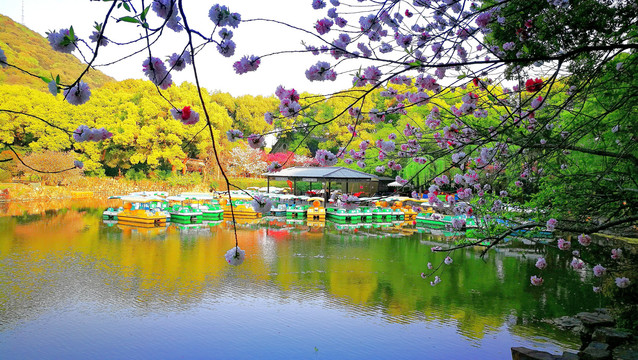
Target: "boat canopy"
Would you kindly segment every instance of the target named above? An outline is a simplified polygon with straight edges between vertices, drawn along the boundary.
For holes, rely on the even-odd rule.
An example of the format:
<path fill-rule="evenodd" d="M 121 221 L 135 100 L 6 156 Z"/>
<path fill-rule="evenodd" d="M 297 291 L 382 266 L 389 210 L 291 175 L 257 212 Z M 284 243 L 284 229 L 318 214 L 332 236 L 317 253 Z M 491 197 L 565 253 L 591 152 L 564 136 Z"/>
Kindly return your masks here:
<path fill-rule="evenodd" d="M 167 200 L 163 198 L 158 196 L 146 196 L 132 195 L 128 195 L 126 196 L 121 196 L 118 198 L 125 202 L 138 203 L 163 202 Z"/>

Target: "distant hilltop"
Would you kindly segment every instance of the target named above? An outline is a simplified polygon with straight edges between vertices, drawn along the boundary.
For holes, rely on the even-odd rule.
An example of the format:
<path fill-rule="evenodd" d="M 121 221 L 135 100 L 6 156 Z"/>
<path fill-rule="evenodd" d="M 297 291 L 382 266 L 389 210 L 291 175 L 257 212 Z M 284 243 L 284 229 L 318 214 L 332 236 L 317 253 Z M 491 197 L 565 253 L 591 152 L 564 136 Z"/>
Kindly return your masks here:
<path fill-rule="evenodd" d="M 39 76 L 51 77 L 59 74 L 62 83 L 71 84 L 87 66 L 74 56 L 54 51 L 49 44 L 46 38 L 22 25 L 3 15 L 0 15 L 0 46 L 7 56 L 8 62 Z M 17 84 L 40 90 L 47 91 L 46 85 L 42 80 L 24 73 L 14 68 L 7 68 L 0 72 L 0 84 Z M 97 70 L 90 70 L 82 79 L 93 88 L 99 87 L 106 83 L 114 80 L 114 79 Z"/>

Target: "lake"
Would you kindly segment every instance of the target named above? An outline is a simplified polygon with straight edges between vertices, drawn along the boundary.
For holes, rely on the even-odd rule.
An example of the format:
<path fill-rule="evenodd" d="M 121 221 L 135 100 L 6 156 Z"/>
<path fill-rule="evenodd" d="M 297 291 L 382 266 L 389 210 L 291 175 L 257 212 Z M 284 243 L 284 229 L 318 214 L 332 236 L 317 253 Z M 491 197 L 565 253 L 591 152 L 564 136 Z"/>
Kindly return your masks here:
<path fill-rule="evenodd" d="M 547 254 L 548 269 L 543 270 L 544 286 L 530 286 L 530 276 L 540 274 L 533 264 L 543 251 L 542 246 L 513 240 L 480 258 L 482 247 L 463 249 L 452 254 L 453 264 L 441 266 L 441 283 L 435 286 L 420 276 L 429 261 L 437 266 L 447 254 L 431 252 L 431 246 L 443 246 L 460 239 L 441 233 L 394 224 L 360 227 L 311 225 L 274 218 L 239 225 L 237 233 L 239 244 L 246 252 L 246 261 L 236 268 L 225 263 L 224 255 L 236 242 L 229 222 L 213 223 L 195 227 L 175 226 L 149 229 L 130 227 L 102 221 L 103 200 L 65 202 L 2 204 L 0 222 L 0 352 L 2 359 L 141 359 L 177 358 L 198 359 L 396 359 L 510 359 L 511 346 L 525 346 L 557 353 L 580 346 L 579 338 L 544 324 L 541 320 L 598 308 L 602 300 L 592 292 L 590 274 L 568 270 L 570 255 L 556 252 Z"/>

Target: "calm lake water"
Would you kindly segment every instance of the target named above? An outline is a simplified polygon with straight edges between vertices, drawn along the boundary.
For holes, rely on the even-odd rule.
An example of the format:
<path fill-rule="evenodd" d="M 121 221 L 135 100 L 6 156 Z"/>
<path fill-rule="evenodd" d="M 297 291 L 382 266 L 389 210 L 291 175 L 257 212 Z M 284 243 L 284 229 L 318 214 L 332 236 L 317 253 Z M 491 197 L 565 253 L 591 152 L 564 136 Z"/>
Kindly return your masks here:
<path fill-rule="evenodd" d="M 243 224 L 238 232 L 240 247 L 248 253 L 245 263 L 238 267 L 226 265 L 223 254 L 235 244 L 232 229 L 226 222 L 195 228 L 142 229 L 104 223 L 100 215 L 107 203 L 93 201 L 56 204 L 4 204 L 0 212 L 0 272 L 0 358 L 5 359 L 143 359 L 178 358 L 197 359 L 510 359 L 510 346 L 532 347 L 559 353 L 564 348 L 577 348 L 580 340 L 538 321 L 600 307 L 600 299 L 592 293 L 589 275 L 567 270 L 570 257 L 554 253 L 547 257 L 550 266 L 543 273 L 546 285 L 534 288 L 529 282 L 530 276 L 540 273 L 534 266 L 541 248 L 513 241 L 480 259 L 480 247 L 453 253 L 454 264 L 443 267 L 442 282 L 434 287 L 420 277 L 428 262 L 439 263 L 446 254 L 431 252 L 430 247 L 455 240 L 438 234 L 399 228 L 345 228 L 289 223 L 284 219 L 265 219 L 259 224 Z"/>

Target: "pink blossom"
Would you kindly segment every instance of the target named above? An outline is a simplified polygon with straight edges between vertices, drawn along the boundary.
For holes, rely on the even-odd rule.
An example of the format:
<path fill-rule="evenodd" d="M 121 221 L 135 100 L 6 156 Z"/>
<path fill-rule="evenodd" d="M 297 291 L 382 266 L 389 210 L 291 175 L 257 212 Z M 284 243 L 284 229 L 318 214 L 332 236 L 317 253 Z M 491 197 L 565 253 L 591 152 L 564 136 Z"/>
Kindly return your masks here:
<path fill-rule="evenodd" d="M 539 277 L 535 275 L 530 278 L 530 280 L 532 285 L 536 286 L 540 286 L 542 285 L 544 281 L 542 277 Z"/>
<path fill-rule="evenodd" d="M 477 17 L 475 21 L 479 28 L 483 28 L 487 26 L 491 20 L 492 13 L 490 12 L 483 12 Z"/>
<path fill-rule="evenodd" d="M 327 150 L 323 149 L 318 149 L 315 155 L 315 158 L 319 164 L 319 165 L 324 166 L 332 166 L 336 164 L 338 160 L 336 156 L 334 154 Z"/>
<path fill-rule="evenodd" d="M 91 92 L 88 85 L 84 82 L 81 81 L 69 89 L 64 90 L 64 95 L 66 99 L 70 104 L 75 105 L 81 105 L 87 102 L 91 96 Z"/>
<path fill-rule="evenodd" d="M 230 265 L 237 266 L 244 262 L 245 256 L 245 251 L 240 249 L 238 246 L 231 248 L 225 255 L 225 259 Z"/>
<path fill-rule="evenodd" d="M 161 59 L 154 57 L 145 59 L 142 65 L 144 74 L 149 78 L 152 82 L 163 90 L 168 89 L 172 84 L 172 77 L 166 68 L 164 63 Z"/>
<path fill-rule="evenodd" d="M 605 268 L 601 265 L 599 264 L 595 266 L 594 265 L 593 272 L 596 277 L 600 277 L 606 273 L 606 268 Z"/>
<path fill-rule="evenodd" d="M 244 56 L 238 61 L 233 64 L 233 67 L 236 73 L 241 75 L 248 72 L 257 70 L 260 64 L 260 58 L 256 56 L 253 55 L 249 56 Z"/>
<path fill-rule="evenodd" d="M 322 0 L 313 0 L 312 3 L 312 8 L 316 10 L 324 8 L 326 5 L 326 3 Z"/>
<path fill-rule="evenodd" d="M 558 222 L 556 219 L 552 218 L 551 218 L 547 221 L 546 226 L 546 227 L 548 231 L 552 231 L 556 228 L 555 227 Z"/>
<path fill-rule="evenodd" d="M 73 133 L 73 138 L 76 142 L 93 141 L 98 141 L 105 140 L 112 137 L 114 135 L 108 131 L 104 128 L 99 129 L 95 128 L 90 128 L 85 125 L 80 125 Z"/>
<path fill-rule="evenodd" d="M 617 260 L 621 258 L 622 256 L 622 249 L 618 248 L 616 249 L 612 249 L 611 252 L 611 258 L 615 260 Z"/>
<path fill-rule="evenodd" d="M 538 97 L 533 99 L 531 103 L 531 107 L 534 109 L 538 109 L 543 103 L 544 99 L 542 96 L 538 96 Z"/>
<path fill-rule="evenodd" d="M 209 17 L 213 23 L 217 26 L 222 27 L 229 26 L 235 28 L 237 28 L 241 20 L 240 14 L 236 13 L 231 13 L 229 9 L 225 6 L 217 4 L 214 4 L 209 11 Z"/>
<path fill-rule="evenodd" d="M 308 70 L 306 70 L 305 74 L 308 80 L 313 81 L 320 81 L 329 80 L 333 81 L 336 80 L 336 72 L 331 69 L 331 65 L 327 62 L 323 61 L 318 61 L 315 65 L 311 66 Z"/>
<path fill-rule="evenodd" d="M 591 238 L 589 235 L 585 234 L 582 234 L 578 236 L 578 242 L 583 246 L 589 246 L 591 243 Z"/>
<path fill-rule="evenodd" d="M 457 217 L 453 218 L 451 224 L 454 229 L 459 230 L 463 229 L 466 225 L 466 221 L 465 219 L 455 218 Z"/>
<path fill-rule="evenodd" d="M 266 112 L 264 115 L 264 119 L 267 124 L 272 125 L 274 120 L 273 115 L 271 112 Z"/>
<path fill-rule="evenodd" d="M 267 170 L 270 173 L 281 171 L 282 167 L 283 168 L 281 164 L 278 163 L 280 162 L 274 161 L 272 163 L 268 165 Z"/>
<path fill-rule="evenodd" d="M 251 201 L 251 205 L 255 211 L 263 214 L 267 214 L 269 213 L 271 209 L 273 204 L 271 200 L 267 197 L 262 195 L 255 195 L 254 197 L 253 195 L 253 200 Z"/>
<path fill-rule="evenodd" d="M 584 266 L 585 265 L 583 261 L 579 259 L 574 258 L 570 264 L 573 269 L 578 270 L 582 269 Z"/>
<path fill-rule="evenodd" d="M 351 195 L 342 195 L 339 199 L 341 202 L 341 206 L 345 209 L 353 209 L 358 207 L 360 201 L 358 197 Z"/>
<path fill-rule="evenodd" d="M 247 137 L 247 142 L 250 147 L 254 149 L 256 149 L 261 148 L 265 146 L 265 136 L 256 134 L 252 134 Z"/>
<path fill-rule="evenodd" d="M 442 249 L 442 247 L 440 246 L 435 246 L 431 248 L 431 251 L 434 252 L 441 251 Z"/>
<path fill-rule="evenodd" d="M 82 161 L 78 160 L 74 160 L 74 166 L 79 169 L 82 169 L 84 165 Z"/>
<path fill-rule="evenodd" d="M 323 18 L 325 19 L 318 20 L 316 24 L 315 23 L 315 28 L 319 35 L 323 35 L 330 31 L 331 27 L 335 24 L 332 20 L 328 18 Z"/>
<path fill-rule="evenodd" d="M 432 286 L 434 286 L 441 282 L 441 280 L 439 276 L 435 276 L 435 277 L 434 281 L 431 281 L 430 284 Z"/>
<path fill-rule="evenodd" d="M 562 238 L 559 238 L 557 242 L 558 242 L 558 248 L 561 250 L 569 250 L 571 247 L 571 242 L 566 240 Z"/>
<path fill-rule="evenodd" d="M 78 39 L 75 34 L 71 37 L 70 29 L 60 29 L 60 30 L 47 33 L 47 37 L 50 44 L 55 51 L 66 53 L 71 53 L 75 50 Z"/>
<path fill-rule="evenodd" d="M 231 129 L 226 132 L 226 133 L 228 141 L 233 142 L 237 140 L 238 139 L 242 139 L 243 137 L 243 132 L 239 130 Z"/>
<path fill-rule="evenodd" d="M 453 261 L 454 260 L 450 257 L 448 256 L 444 259 L 444 263 L 447 265 L 450 265 Z"/>
<path fill-rule="evenodd" d="M 171 68 L 172 69 L 178 71 L 185 69 L 186 65 L 192 63 L 190 52 L 187 50 L 180 55 L 176 53 L 173 53 L 168 59 L 168 63 Z"/>
<path fill-rule="evenodd" d="M 89 37 L 90 41 L 94 43 L 98 43 L 97 45 L 100 46 L 107 46 L 109 42 L 109 41 L 106 37 L 102 35 L 101 39 L 100 36 L 100 32 L 98 31 L 93 31 L 93 32 Z M 99 39 L 99 43 L 98 42 Z"/>
<path fill-rule="evenodd" d="M 593 286 L 593 289 L 592 289 L 594 293 L 600 293 L 602 291 L 601 287 Z"/>
<path fill-rule="evenodd" d="M 427 268 L 431 270 L 433 269 L 433 266 L 431 262 L 428 262 L 427 264 Z"/>
<path fill-rule="evenodd" d="M 629 279 L 625 277 L 617 277 L 615 280 L 616 285 L 620 288 L 624 288 L 628 287 L 631 283 Z"/>
<path fill-rule="evenodd" d="M 538 269 L 544 269 L 547 267 L 547 263 L 545 259 L 546 258 L 540 257 L 537 261 L 535 265 Z"/>

